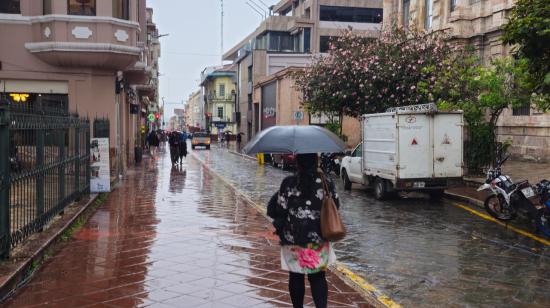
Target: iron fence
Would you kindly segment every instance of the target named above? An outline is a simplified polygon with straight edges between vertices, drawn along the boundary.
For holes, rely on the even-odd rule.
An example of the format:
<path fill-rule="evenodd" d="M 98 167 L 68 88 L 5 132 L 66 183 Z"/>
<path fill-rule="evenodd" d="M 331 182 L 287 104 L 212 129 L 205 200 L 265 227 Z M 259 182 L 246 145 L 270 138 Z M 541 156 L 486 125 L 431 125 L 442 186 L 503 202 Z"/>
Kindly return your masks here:
<path fill-rule="evenodd" d="M 90 129 L 88 120 L 72 115 L 48 115 L 24 112 L 10 109 L 6 106 L 0 106 L 0 167 L 0 255 L 5 258 L 9 256 L 10 250 L 34 233 L 42 230 L 46 224 L 63 211 L 67 205 L 76 200 L 89 189 L 90 168 L 89 163 L 89 151 Z"/>

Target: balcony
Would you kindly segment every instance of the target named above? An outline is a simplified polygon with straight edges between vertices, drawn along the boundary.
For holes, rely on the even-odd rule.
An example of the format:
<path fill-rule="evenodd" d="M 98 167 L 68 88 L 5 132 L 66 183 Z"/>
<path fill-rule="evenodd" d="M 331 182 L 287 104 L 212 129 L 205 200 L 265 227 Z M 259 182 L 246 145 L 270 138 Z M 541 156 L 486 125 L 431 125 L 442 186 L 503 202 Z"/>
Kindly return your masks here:
<path fill-rule="evenodd" d="M 46 15 L 30 18 L 33 35 L 32 42 L 25 43 L 25 48 L 30 52 L 51 65 L 69 67 L 86 67 L 123 70 L 135 64 L 140 58 L 141 49 L 137 45 L 137 35 L 139 31 L 139 23 L 107 17 L 60 15 Z"/>

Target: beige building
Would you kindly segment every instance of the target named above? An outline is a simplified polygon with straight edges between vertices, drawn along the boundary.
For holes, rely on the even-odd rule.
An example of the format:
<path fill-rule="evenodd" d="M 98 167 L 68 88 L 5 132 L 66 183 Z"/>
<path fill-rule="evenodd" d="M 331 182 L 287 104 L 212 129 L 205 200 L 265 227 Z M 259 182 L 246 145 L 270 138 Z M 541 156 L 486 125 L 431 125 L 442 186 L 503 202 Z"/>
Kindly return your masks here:
<path fill-rule="evenodd" d="M 489 65 L 492 58 L 510 55 L 511 47 L 501 42 L 502 27 L 514 5 L 514 0 L 384 0 L 384 18 L 385 24 L 396 23 L 401 26 L 411 26 L 429 31 L 446 31 L 452 40 L 462 45 L 468 44 L 474 47 L 479 56 L 485 64 Z M 498 137 L 500 141 L 511 140 L 512 144 L 511 152 L 515 157 L 537 161 L 550 161 L 550 113 L 543 113 L 533 108 L 505 109 L 498 122 Z"/>
<path fill-rule="evenodd" d="M 46 103 L 66 113 L 77 112 L 83 116 L 90 115 L 93 124 L 95 116 L 109 119 L 109 128 L 105 133 L 110 139 L 111 154 L 116 168 L 122 173 L 127 164 L 133 160 L 134 146 L 139 145 L 140 126 L 150 104 L 156 105 L 158 43 L 151 10 L 146 10 L 146 0 L 81 1 L 77 0 L 1 0 L 0 8 L 0 94 L 8 100 L 12 99 L 10 94 L 29 94 L 29 104 Z"/>
<path fill-rule="evenodd" d="M 325 52 L 328 48 L 328 43 L 331 38 L 341 35 L 342 31 L 350 27 L 356 31 L 367 36 L 376 37 L 381 28 L 383 15 L 383 0 L 283 0 L 273 7 L 273 15 L 264 20 L 256 30 L 241 42 L 224 54 L 224 60 L 233 61 L 237 66 L 237 95 L 236 114 L 238 130 L 243 134 L 243 141 L 247 142 L 261 129 L 268 127 L 273 119 L 272 111 L 277 108 L 266 101 L 262 103 L 258 95 L 254 95 L 254 88 L 258 86 L 259 81 L 289 67 L 302 67 L 311 63 L 313 55 Z M 293 88 L 289 87 L 280 90 L 291 92 Z M 299 102 L 292 102 L 293 106 Z"/>
<path fill-rule="evenodd" d="M 201 83 L 203 96 L 205 104 L 205 128 L 213 135 L 228 131 L 234 134 L 237 134 L 236 116 L 235 112 L 236 92 L 236 74 L 235 65 L 230 64 L 219 67 L 209 67 L 204 70 L 201 77 Z"/>
<path fill-rule="evenodd" d="M 191 94 L 185 104 L 185 118 L 186 128 L 188 132 L 202 131 L 206 129 L 204 107 L 205 102 L 202 94 L 202 90 L 198 90 Z"/>

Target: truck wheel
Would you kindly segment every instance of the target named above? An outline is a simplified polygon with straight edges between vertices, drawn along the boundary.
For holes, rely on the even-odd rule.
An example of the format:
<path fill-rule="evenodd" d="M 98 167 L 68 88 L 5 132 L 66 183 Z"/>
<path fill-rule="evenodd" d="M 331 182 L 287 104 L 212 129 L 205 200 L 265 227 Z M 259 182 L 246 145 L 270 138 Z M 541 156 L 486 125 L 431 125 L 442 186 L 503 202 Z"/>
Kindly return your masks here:
<path fill-rule="evenodd" d="M 349 179 L 349 178 L 345 169 L 343 169 L 342 172 L 342 178 L 345 191 L 346 190 L 350 191 L 352 187 L 352 183 Z"/>
<path fill-rule="evenodd" d="M 388 193 L 387 188 L 386 181 L 380 178 L 378 178 L 375 180 L 374 187 L 374 194 L 376 199 L 379 200 L 384 200 L 386 197 L 387 199 Z"/>
<path fill-rule="evenodd" d="M 429 195 L 432 200 L 441 200 L 444 196 L 444 190 L 434 190 L 429 192 Z"/>

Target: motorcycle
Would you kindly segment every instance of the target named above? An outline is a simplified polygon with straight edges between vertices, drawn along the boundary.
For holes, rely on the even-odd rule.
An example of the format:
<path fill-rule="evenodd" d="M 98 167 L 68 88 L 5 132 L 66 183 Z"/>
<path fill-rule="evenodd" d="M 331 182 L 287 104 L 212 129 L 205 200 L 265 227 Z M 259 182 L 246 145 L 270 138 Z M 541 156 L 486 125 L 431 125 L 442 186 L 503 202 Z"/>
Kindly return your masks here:
<path fill-rule="evenodd" d="M 332 153 L 330 154 L 326 153 L 322 153 L 321 156 L 321 161 L 320 166 L 324 173 L 328 175 L 329 174 L 334 171 L 335 175 L 339 175 L 340 171 L 340 161 L 337 155 L 338 154 Z"/>
<path fill-rule="evenodd" d="M 527 180 L 522 181 L 518 183 L 514 183 L 510 177 L 502 174 L 501 167 L 510 156 L 508 155 L 503 159 L 499 159 L 494 167 L 488 170 L 485 183 L 477 189 L 479 191 L 490 190 L 491 194 L 484 200 L 484 206 L 487 212 L 492 216 L 502 221 L 508 221 L 513 219 L 517 216 L 518 212 L 524 213 L 531 221 L 535 227 L 539 225 L 540 216 L 536 207 L 529 199 L 535 196 L 535 192 Z"/>
<path fill-rule="evenodd" d="M 534 186 L 535 191 L 537 195 L 541 206 L 538 212 L 540 216 L 539 221 L 539 229 L 545 236 L 550 237 L 550 181 L 546 180 L 542 180 Z"/>

